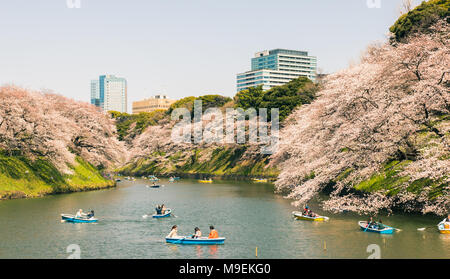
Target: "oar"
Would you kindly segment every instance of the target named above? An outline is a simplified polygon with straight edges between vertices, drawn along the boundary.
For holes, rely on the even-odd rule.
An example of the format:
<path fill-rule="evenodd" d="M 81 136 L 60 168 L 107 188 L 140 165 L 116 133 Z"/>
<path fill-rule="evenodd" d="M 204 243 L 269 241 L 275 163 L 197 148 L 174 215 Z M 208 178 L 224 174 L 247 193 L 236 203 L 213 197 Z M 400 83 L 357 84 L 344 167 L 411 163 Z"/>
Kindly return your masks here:
<path fill-rule="evenodd" d="M 368 222 L 367 226 L 364 231 L 365 233 L 366 231 L 369 227 L 372 222 Z"/>
<path fill-rule="evenodd" d="M 180 243 L 182 240 L 186 239 L 186 237 L 182 238 L 181 239 L 174 242 L 172 243 L 176 244 Z"/>
<path fill-rule="evenodd" d="M 419 231 L 423 231 L 430 228 L 434 228 L 436 226 L 427 226 L 429 227 L 424 227 L 416 229 Z"/>

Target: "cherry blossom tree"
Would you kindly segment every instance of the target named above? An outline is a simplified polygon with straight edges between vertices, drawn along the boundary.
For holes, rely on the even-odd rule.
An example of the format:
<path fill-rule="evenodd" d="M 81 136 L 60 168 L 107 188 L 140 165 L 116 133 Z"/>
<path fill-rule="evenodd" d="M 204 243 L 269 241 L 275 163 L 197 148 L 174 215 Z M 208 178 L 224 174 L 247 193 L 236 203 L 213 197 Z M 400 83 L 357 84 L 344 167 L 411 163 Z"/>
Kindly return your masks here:
<path fill-rule="evenodd" d="M 391 45 L 387 43 L 370 46 L 359 64 L 327 77 L 323 89 L 316 100 L 311 104 L 302 106 L 291 115 L 281 133 L 280 150 L 272 157 L 272 164 L 281 166 L 281 173 L 275 186 L 281 191 L 289 191 L 289 197 L 296 199 L 296 206 L 305 203 L 326 187 L 332 185 L 333 189 L 330 199 L 324 202 L 325 209 L 334 210 L 349 210 L 361 212 L 376 212 L 413 201 L 425 212 L 443 213 L 449 206 L 450 141 L 449 136 L 450 126 L 448 117 L 450 111 L 449 76 L 450 72 L 449 37 L 448 23 L 439 21 L 430 32 L 410 37 L 406 43 Z M 386 162 L 394 159 L 411 161 L 398 176 L 410 177 L 396 197 L 388 196 L 382 191 L 369 194 L 354 193 L 354 186 L 378 172 Z M 410 183 L 421 178 L 429 178 L 442 183 L 442 195 L 435 199 L 428 199 L 431 189 L 426 188 L 418 195 L 411 194 L 406 189 Z"/>
<path fill-rule="evenodd" d="M 0 87 L 0 150 L 10 155 L 22 155 L 32 159 L 43 157 L 48 159 L 62 171 L 69 172 L 68 164 L 72 164 L 76 155 L 80 156 L 97 167 L 108 167 L 123 161 L 125 152 L 123 144 L 116 139 L 114 122 L 106 115 L 93 106 L 87 103 L 75 101 L 57 94 L 38 92 L 28 90 L 13 86 Z"/>

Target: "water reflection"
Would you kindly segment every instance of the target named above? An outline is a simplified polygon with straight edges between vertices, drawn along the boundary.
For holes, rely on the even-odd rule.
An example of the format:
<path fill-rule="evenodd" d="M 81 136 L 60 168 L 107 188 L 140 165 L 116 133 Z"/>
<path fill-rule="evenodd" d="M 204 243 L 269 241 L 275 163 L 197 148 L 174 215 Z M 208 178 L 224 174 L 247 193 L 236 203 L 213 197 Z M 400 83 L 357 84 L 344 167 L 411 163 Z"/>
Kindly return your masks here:
<path fill-rule="evenodd" d="M 81 258 L 255 258 L 255 247 L 258 247 L 258 258 L 368 258 L 367 245 L 376 244 L 381 247 L 382 258 L 450 258 L 450 235 L 439 234 L 434 228 L 420 233 L 417 228 L 436 225 L 441 218 L 407 215 L 382 216 L 383 222 L 403 230 L 390 236 L 360 231 L 357 221 L 367 219 L 354 213 L 332 214 L 319 210 L 320 198 L 308 204 L 319 214 L 331 217 L 329 222 L 312 222 L 293 219 L 291 212 L 298 209 L 291 206 L 291 201 L 273 194 L 273 185 L 228 181 L 218 181 L 211 185 L 201 184 L 188 180 L 170 184 L 161 182 L 167 186 L 159 189 L 145 188 L 145 182 L 138 181 L 119 183 L 117 189 L 58 195 L 38 199 L 5 201 L 0 202 L 0 234 L 5 241 L 0 241 L 0 258 L 67 258 L 66 246 L 76 242 L 82 249 Z M 188 245 L 166 244 L 165 237 L 175 223 L 181 231 L 189 231 L 196 226 L 205 232 L 211 224 L 227 239 L 225 245 Z M 94 209 L 99 220 L 98 224 L 83 224 L 61 223 L 60 213 L 73 213 L 79 209 Z M 155 205 L 163 203 L 171 207 L 177 218 L 143 219 L 142 215 L 152 213 Z"/>

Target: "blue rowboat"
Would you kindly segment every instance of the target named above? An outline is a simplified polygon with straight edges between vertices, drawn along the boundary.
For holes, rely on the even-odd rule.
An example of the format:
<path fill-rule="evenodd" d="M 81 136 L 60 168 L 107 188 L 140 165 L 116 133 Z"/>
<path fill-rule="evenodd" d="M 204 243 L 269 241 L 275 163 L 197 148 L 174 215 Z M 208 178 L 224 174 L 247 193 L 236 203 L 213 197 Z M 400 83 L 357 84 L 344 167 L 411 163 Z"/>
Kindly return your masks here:
<path fill-rule="evenodd" d="M 194 238 L 182 236 L 178 236 L 180 237 L 170 238 L 166 237 L 166 243 L 179 244 L 185 244 L 206 245 L 211 245 L 224 244 L 225 239 L 224 237 L 218 238 L 208 238 L 206 237 Z"/>
<path fill-rule="evenodd" d="M 371 223 L 371 225 L 368 229 L 367 227 L 368 223 L 367 221 L 359 221 L 358 223 L 361 229 L 362 230 L 368 232 L 373 232 L 383 234 L 393 234 L 395 230 L 395 228 L 382 224 L 382 225 L 381 229 L 378 224 L 378 222 L 374 227 Z"/>
<path fill-rule="evenodd" d="M 171 209 L 166 209 L 166 213 L 164 214 L 155 214 L 151 216 L 154 218 L 161 218 L 170 217 L 171 215 Z"/>
<path fill-rule="evenodd" d="M 62 220 L 67 222 L 78 223 L 94 223 L 98 221 L 98 219 L 92 217 L 92 218 L 75 217 L 74 215 L 65 214 L 61 214 Z"/>
<path fill-rule="evenodd" d="M 163 185 L 147 185 L 148 188 L 159 188 Z"/>

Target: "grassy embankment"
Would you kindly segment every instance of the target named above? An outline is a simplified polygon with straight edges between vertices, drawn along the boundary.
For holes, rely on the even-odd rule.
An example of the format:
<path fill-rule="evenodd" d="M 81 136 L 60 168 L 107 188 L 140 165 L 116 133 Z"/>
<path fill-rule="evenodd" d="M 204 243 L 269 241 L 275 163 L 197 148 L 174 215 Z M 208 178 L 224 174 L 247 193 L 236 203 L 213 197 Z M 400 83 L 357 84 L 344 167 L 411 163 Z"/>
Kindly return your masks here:
<path fill-rule="evenodd" d="M 241 178 L 261 177 L 276 178 L 278 174 L 278 170 L 274 168 L 265 168 L 268 163 L 269 157 L 261 155 L 246 159 L 242 158 L 247 146 L 241 146 L 237 147 L 218 147 L 201 149 L 197 149 L 187 152 L 180 151 L 170 154 L 162 152 L 156 152 L 147 158 L 140 159 L 117 170 L 124 175 L 134 175 L 138 176 L 151 174 L 184 176 L 197 177 L 204 177 Z"/>
<path fill-rule="evenodd" d="M 0 153 L 0 199 L 22 198 L 29 197 L 37 197 L 50 194 L 91 190 L 105 188 L 114 186 L 116 182 L 104 178 L 98 170 L 90 164 L 79 157 L 76 158 L 76 164 L 68 166 L 74 171 L 72 175 L 63 174 L 56 169 L 51 163 L 43 159 L 39 159 L 32 161 L 22 156 L 9 156 Z"/>
<path fill-rule="evenodd" d="M 419 195 L 425 188 L 429 188 L 428 199 L 432 200 L 445 194 L 443 190 L 448 186 L 448 182 L 444 182 L 445 176 L 438 180 L 433 180 L 429 178 L 424 178 L 412 181 L 409 176 L 400 175 L 406 166 L 411 163 L 414 159 L 405 159 L 401 160 L 397 158 L 385 163 L 378 173 L 373 174 L 370 178 L 354 185 L 353 187 L 355 192 L 368 193 L 382 191 L 388 196 L 395 196 L 402 190 L 402 185 L 407 184 L 406 190 L 412 194 Z M 430 132 L 428 128 L 413 135 L 416 150 L 424 150 L 429 147 L 433 147 L 432 139 L 438 136 L 434 133 Z M 450 121 L 450 115 L 444 115 L 434 121 L 432 126 L 444 125 Z M 336 178 L 336 181 L 344 178 L 352 172 L 352 169 L 347 169 Z M 447 133 L 443 136 L 450 137 L 450 133 Z M 449 157 L 445 157 L 441 160 L 449 160 Z"/>

